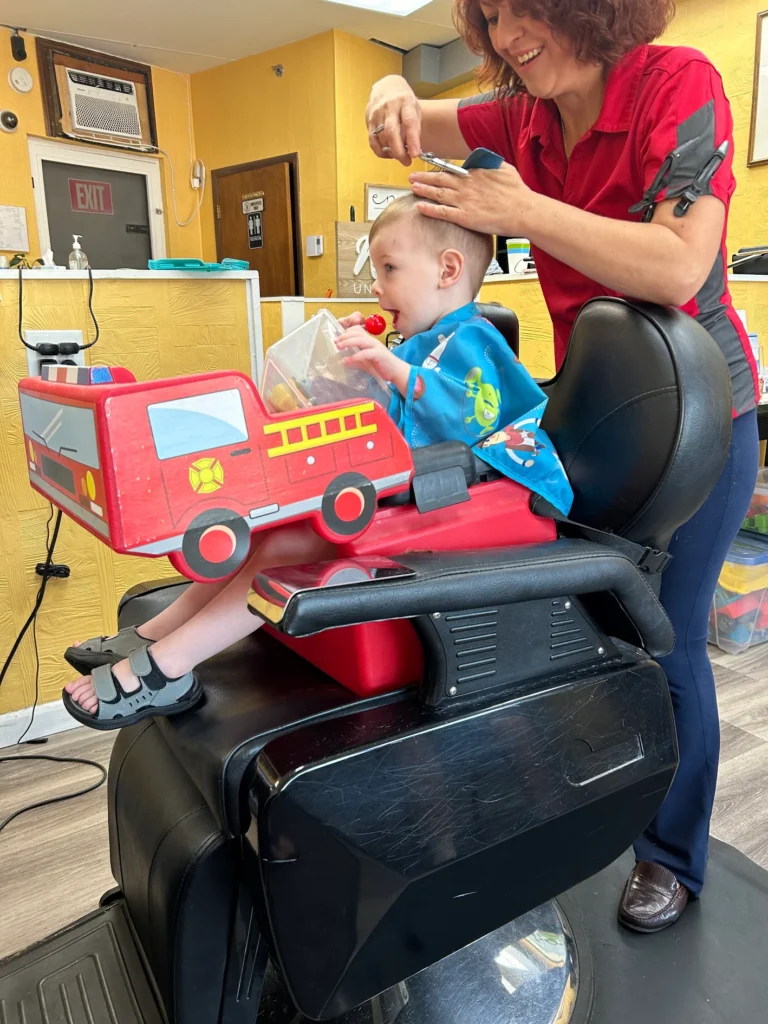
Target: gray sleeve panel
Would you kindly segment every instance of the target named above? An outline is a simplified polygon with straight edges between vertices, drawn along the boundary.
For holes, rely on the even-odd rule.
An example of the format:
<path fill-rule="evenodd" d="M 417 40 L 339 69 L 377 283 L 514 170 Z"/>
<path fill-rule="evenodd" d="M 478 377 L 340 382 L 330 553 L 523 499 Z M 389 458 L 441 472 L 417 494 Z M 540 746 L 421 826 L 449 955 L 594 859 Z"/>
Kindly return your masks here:
<path fill-rule="evenodd" d="M 492 91 L 464 98 L 459 101 L 459 107 L 464 107 L 497 101 L 500 97 L 498 91 Z"/>
<path fill-rule="evenodd" d="M 714 154 L 718 144 L 716 140 L 715 100 L 711 99 L 678 126 L 676 150 L 677 156 L 666 184 L 666 198 L 674 198 L 682 193 Z M 712 195 L 711 183 L 708 183 L 702 194 Z"/>
<path fill-rule="evenodd" d="M 709 276 L 696 298 L 699 311 L 696 318 L 708 331 L 717 343 L 727 360 L 732 383 L 733 395 L 733 405 L 737 415 L 742 414 L 755 406 L 755 387 L 753 377 L 738 330 L 729 317 L 727 308 L 722 301 L 726 286 L 726 274 L 723 253 L 719 252 Z"/>

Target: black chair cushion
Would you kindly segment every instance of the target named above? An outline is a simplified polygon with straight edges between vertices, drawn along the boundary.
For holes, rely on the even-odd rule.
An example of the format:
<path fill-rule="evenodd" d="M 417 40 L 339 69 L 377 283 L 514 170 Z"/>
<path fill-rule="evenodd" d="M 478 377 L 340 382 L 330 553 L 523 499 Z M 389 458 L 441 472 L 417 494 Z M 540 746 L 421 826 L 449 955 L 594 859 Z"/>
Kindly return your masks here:
<path fill-rule="evenodd" d="M 717 480 L 726 459 L 732 424 L 730 379 L 724 357 L 706 329 L 681 311 L 615 298 L 594 299 L 583 308 L 575 322 L 566 359 L 554 381 L 542 385 L 550 398 L 543 423 L 561 457 L 576 496 L 570 518 L 597 528 L 611 530 L 637 542 L 665 550 L 674 531 L 698 510 Z"/>
<path fill-rule="evenodd" d="M 491 322 L 503 336 L 514 353 L 519 356 L 519 321 L 517 315 L 511 310 L 497 303 L 477 303 L 477 307 L 482 316 Z"/>
<path fill-rule="evenodd" d="M 411 697 L 409 690 L 363 700 L 341 686 L 269 636 L 260 631 L 197 667 L 205 692 L 205 703 L 189 713 L 155 720 L 167 744 L 204 797 L 219 827 L 228 835 L 242 835 L 249 827 L 250 817 L 245 801 L 256 757 L 266 743 L 287 730 Z M 181 578 L 138 585 L 126 594 L 119 607 L 119 627 L 143 623 L 169 605 L 189 583 Z"/>

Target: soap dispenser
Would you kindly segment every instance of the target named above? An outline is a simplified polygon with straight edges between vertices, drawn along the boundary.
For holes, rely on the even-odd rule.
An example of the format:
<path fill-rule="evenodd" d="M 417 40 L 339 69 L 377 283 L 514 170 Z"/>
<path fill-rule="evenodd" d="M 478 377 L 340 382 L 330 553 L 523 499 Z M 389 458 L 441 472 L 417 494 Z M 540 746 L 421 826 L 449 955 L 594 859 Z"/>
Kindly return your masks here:
<path fill-rule="evenodd" d="M 83 270 L 87 269 L 89 265 L 87 256 L 81 247 L 79 239 L 83 236 L 75 234 L 73 237 L 73 249 L 69 256 L 69 270 Z"/>

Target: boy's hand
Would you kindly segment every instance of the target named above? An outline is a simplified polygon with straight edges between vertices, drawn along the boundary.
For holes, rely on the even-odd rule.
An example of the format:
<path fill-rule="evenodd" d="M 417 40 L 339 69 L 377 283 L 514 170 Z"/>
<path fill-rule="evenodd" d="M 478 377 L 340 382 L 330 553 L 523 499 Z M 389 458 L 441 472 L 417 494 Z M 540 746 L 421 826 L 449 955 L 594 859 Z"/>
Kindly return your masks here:
<path fill-rule="evenodd" d="M 361 312 L 357 311 L 345 317 L 339 318 L 339 324 L 345 331 L 354 326 L 364 326 L 366 317 Z"/>
<path fill-rule="evenodd" d="M 384 380 L 392 383 L 404 397 L 407 392 L 410 366 L 400 359 L 380 341 L 371 335 L 361 326 L 351 326 L 335 343 L 342 352 L 346 349 L 355 348 L 360 350 L 344 358 L 345 365 L 360 369 L 370 374 L 376 374 Z"/>

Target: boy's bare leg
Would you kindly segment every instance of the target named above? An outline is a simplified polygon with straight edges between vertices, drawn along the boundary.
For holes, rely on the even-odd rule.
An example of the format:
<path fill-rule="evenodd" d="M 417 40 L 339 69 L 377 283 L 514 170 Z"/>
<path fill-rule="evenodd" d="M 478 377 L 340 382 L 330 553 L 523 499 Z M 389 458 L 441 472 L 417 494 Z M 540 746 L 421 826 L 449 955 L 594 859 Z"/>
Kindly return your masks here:
<path fill-rule="evenodd" d="M 249 610 L 246 601 L 253 577 L 260 569 L 269 566 L 298 564 L 333 559 L 336 550 L 334 546 L 318 537 L 307 524 L 302 523 L 270 532 L 240 572 L 220 589 L 217 595 L 177 628 L 152 645 L 152 655 L 161 671 L 170 678 L 182 676 L 200 663 L 239 641 L 263 625 L 263 621 Z M 90 676 L 84 676 L 66 685 L 66 690 L 87 712 L 96 712 L 97 702 Z M 115 665 L 113 671 L 127 693 L 139 688 L 139 680 L 134 676 L 127 659 Z"/>
<path fill-rule="evenodd" d="M 155 616 L 135 628 L 139 636 L 149 641 L 159 640 L 178 628 L 200 611 L 230 584 L 230 578 L 220 581 L 205 583 L 193 582 L 168 606 Z M 80 642 L 74 642 L 73 646 L 80 646 Z"/>

